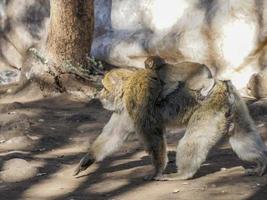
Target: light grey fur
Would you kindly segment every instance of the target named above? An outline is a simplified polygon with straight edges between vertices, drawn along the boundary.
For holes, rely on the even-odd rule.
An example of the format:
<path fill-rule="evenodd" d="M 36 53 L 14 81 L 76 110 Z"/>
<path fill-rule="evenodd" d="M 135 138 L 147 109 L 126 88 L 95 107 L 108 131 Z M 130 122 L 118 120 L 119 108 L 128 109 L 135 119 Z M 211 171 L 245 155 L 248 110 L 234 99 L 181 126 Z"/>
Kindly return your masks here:
<path fill-rule="evenodd" d="M 233 149 L 240 159 L 250 162 L 254 162 L 258 165 L 256 168 L 251 170 L 247 170 L 247 173 L 252 175 L 256 174 L 261 175 L 265 172 L 267 164 L 267 149 L 258 132 L 254 122 L 250 115 L 247 107 L 244 102 L 238 94 L 234 87 L 232 87 L 233 92 L 235 100 L 235 113 L 234 117 L 235 123 L 233 133 L 230 137 L 230 143 Z"/>
<path fill-rule="evenodd" d="M 247 169 L 245 173 L 248 175 L 257 175 L 261 176 L 266 172 L 267 160 L 267 149 L 258 132 L 252 119 L 249 114 L 247 107 L 230 81 L 226 81 L 225 83 L 228 87 L 228 104 L 226 104 L 226 110 L 220 110 L 221 106 L 218 110 L 209 108 L 209 104 L 205 103 L 199 107 L 199 106 L 193 103 L 188 106 L 193 108 L 193 113 L 190 117 L 188 123 L 186 122 L 187 118 L 186 112 L 181 111 L 179 114 L 179 123 L 182 118 L 187 126 L 184 137 L 179 142 L 177 148 L 177 154 L 176 161 L 178 168 L 178 172 L 173 174 L 163 176 L 159 180 L 182 180 L 192 178 L 203 162 L 205 161 L 210 149 L 225 135 L 229 137 L 230 143 L 234 151 L 238 156 L 241 159 L 245 161 L 256 163 L 258 167 L 251 169 Z M 172 115 L 165 115 L 165 118 L 174 119 Z M 175 99 L 175 101 L 185 102 L 185 99 Z M 171 112 L 172 108 L 165 106 L 170 111 L 165 111 L 165 113 Z M 229 126 L 234 126 L 232 131 Z M 192 105 L 196 105 L 195 109 Z M 228 105 L 230 110 L 227 110 Z M 175 121 L 171 123 L 173 125 Z"/>
<path fill-rule="evenodd" d="M 199 63 L 189 62 L 182 62 L 174 64 L 168 63 L 162 58 L 158 56 L 151 56 L 146 59 L 145 64 L 145 68 L 155 70 L 159 78 L 164 84 L 161 95 L 162 100 L 167 97 L 167 96 L 179 87 L 179 84 L 184 83 L 186 84 L 186 88 L 191 89 L 189 90 L 200 91 L 201 96 L 207 96 L 209 92 L 214 87 L 215 81 L 209 68 L 205 65 Z"/>
<path fill-rule="evenodd" d="M 102 160 L 113 153 L 122 146 L 122 145 L 128 137 L 130 135 L 134 133 L 135 132 L 133 124 L 127 112 L 123 112 L 119 114 L 113 113 L 109 121 L 105 126 L 103 129 L 101 134 L 97 138 L 92 145 L 92 152 L 97 162 Z"/>
<path fill-rule="evenodd" d="M 161 175 L 167 163 L 165 138 L 162 134 L 147 133 L 141 135 L 141 140 L 146 142 L 146 147 L 154 152 L 148 152 L 153 154 L 153 163 L 155 167 L 155 172 L 152 179 L 159 180 L 180 180 L 192 178 L 206 158 L 211 148 L 224 136 L 229 137 L 231 146 L 240 159 L 247 161 L 257 163 L 257 168 L 247 170 L 247 174 L 260 176 L 265 173 L 267 164 L 267 149 L 256 129 L 255 125 L 249 114 L 245 104 L 230 81 L 216 81 L 215 85 L 203 100 L 199 100 L 198 91 L 191 90 L 186 87 L 178 88 L 171 93 L 160 103 L 159 108 L 164 125 L 186 126 L 186 132 L 183 138 L 179 142 L 177 148 L 177 156 L 176 160 L 178 168 L 178 172 L 173 174 Z M 90 166 L 95 160 L 99 161 L 103 159 L 119 148 L 129 135 L 135 131 L 138 133 L 143 131 L 137 130 L 132 119 L 128 114 L 126 109 L 122 107 L 122 113 L 114 113 L 108 124 L 104 127 L 103 131 L 94 143 L 86 156 L 81 161 L 76 171 L 76 174 Z M 146 130 L 156 130 L 153 127 Z M 232 132 L 230 132 L 230 127 L 234 127 Z M 149 145 L 153 145 L 151 149 Z M 114 102 L 109 103 L 114 104 Z"/>
<path fill-rule="evenodd" d="M 84 170 L 89 166 L 95 162 L 97 162 L 101 161 L 105 158 L 113 153 L 120 148 L 130 135 L 135 133 L 133 122 L 129 117 L 128 113 L 126 112 L 122 112 L 118 114 L 118 113 L 114 112 L 111 117 L 107 124 L 104 127 L 101 133 L 93 143 L 89 149 L 87 154 L 84 156 L 80 162 L 78 167 L 76 168 L 74 173 L 75 175 Z"/>

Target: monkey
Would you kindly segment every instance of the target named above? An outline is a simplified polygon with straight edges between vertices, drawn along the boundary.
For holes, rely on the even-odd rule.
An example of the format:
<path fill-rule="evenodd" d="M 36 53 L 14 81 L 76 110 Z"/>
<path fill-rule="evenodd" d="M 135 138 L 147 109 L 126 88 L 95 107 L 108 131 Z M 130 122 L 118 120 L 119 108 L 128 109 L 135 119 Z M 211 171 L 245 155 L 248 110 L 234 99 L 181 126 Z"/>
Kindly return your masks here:
<path fill-rule="evenodd" d="M 168 76 L 160 76 L 159 70 L 162 68 L 161 64 L 156 70 L 152 69 L 143 69 L 135 71 L 112 71 L 108 73 L 102 81 L 104 88 L 99 97 L 101 102 L 112 105 L 105 108 L 111 108 L 113 113 L 109 121 L 104 127 L 102 132 L 94 142 L 88 152 L 81 160 L 75 171 L 75 176 L 95 162 L 100 161 L 114 152 L 126 141 L 129 135 L 133 134 L 137 134 L 144 143 L 147 150 L 152 156 L 152 160 L 155 170 L 152 179 L 157 180 L 182 180 L 192 178 L 206 158 L 211 148 L 224 136 L 228 137 L 232 148 L 239 158 L 246 161 L 253 162 L 257 164 L 256 168 L 246 170 L 246 174 L 251 175 L 262 175 L 266 172 L 267 158 L 267 152 L 266 147 L 260 136 L 244 102 L 230 81 L 223 81 L 215 80 L 213 85 L 206 90 L 203 97 L 199 101 L 199 95 L 203 88 L 199 88 L 200 91 L 188 84 L 186 80 L 180 79 L 178 87 L 172 89 L 162 100 L 161 96 L 165 86 L 162 86 L 162 81 L 168 82 Z M 178 142 L 177 149 L 176 163 L 178 169 L 177 173 L 164 175 L 163 172 L 167 163 L 165 132 L 165 128 L 169 125 L 176 126 L 186 126 L 186 132 L 182 139 Z M 116 89 L 119 95 L 118 97 L 114 97 Z"/>
<path fill-rule="evenodd" d="M 105 126 L 102 132 L 93 144 L 89 151 L 82 159 L 79 165 L 75 171 L 75 175 L 84 170 L 95 161 L 100 161 L 105 157 L 109 155 L 113 152 L 126 140 L 128 136 L 136 132 L 144 142 L 147 151 L 152 155 L 152 159 L 155 167 L 155 176 L 161 175 L 167 163 L 167 158 L 158 158 L 162 151 L 166 151 L 164 130 L 162 125 L 161 118 L 154 106 L 161 91 L 161 84 L 154 70 L 146 69 L 142 69 L 134 71 L 128 70 L 120 69 L 118 70 L 114 70 L 106 74 L 102 81 L 104 87 L 100 93 L 99 98 L 101 101 L 104 108 L 113 111 L 110 121 Z M 150 119 L 150 115 L 156 116 Z M 133 106 L 136 109 L 132 109 Z"/>
<path fill-rule="evenodd" d="M 122 102 L 123 90 L 124 82 L 129 79 L 129 77 L 133 74 L 133 70 L 131 69 L 114 69 L 116 70 L 112 70 L 106 74 L 102 80 L 102 84 L 104 87 L 101 91 L 99 95 L 96 96 L 101 100 L 101 102 L 103 107 L 108 110 L 115 112 L 119 112 L 120 109 L 123 108 Z"/>
<path fill-rule="evenodd" d="M 151 56 L 147 58 L 144 63 L 145 65 L 145 69 L 150 69 L 156 72 L 165 65 L 167 64 L 164 59 L 158 56 Z"/>
<path fill-rule="evenodd" d="M 266 89 L 267 81 L 267 68 L 262 71 L 258 73 L 252 75 L 247 85 L 248 93 L 253 97 L 257 99 L 259 99 L 267 97 L 267 87 Z"/>
<path fill-rule="evenodd" d="M 159 78 L 165 86 L 161 95 L 161 99 L 165 97 L 170 93 L 177 88 L 180 83 L 186 83 L 186 87 L 192 90 L 200 91 L 203 96 L 206 96 L 207 91 L 210 91 L 214 84 L 214 79 L 211 72 L 207 66 L 203 64 L 192 62 L 184 62 L 173 64 L 168 64 L 165 60 L 158 56 L 149 56 L 145 61 L 145 69 L 150 69 L 156 72 Z"/>
<path fill-rule="evenodd" d="M 177 172 L 172 174 L 163 175 L 157 180 L 183 180 L 192 178 L 200 167 L 201 164 L 205 161 L 210 149 L 223 137 L 228 137 L 232 148 L 239 158 L 246 161 L 258 163 L 256 169 L 248 169 L 244 172 L 248 175 L 257 175 L 262 176 L 266 169 L 267 161 L 267 150 L 265 145 L 258 133 L 245 104 L 233 86 L 230 81 L 217 81 L 210 95 L 199 103 L 199 101 L 192 102 L 191 110 L 185 106 L 189 104 L 184 105 L 185 111 L 180 111 L 178 119 L 174 118 L 174 122 L 180 125 L 185 123 L 186 127 L 185 135 L 183 137 L 178 143 L 176 152 L 176 158 Z M 174 95 L 173 97 L 169 97 L 169 101 L 180 102 L 181 107 L 182 109 L 184 100 Z M 170 120 L 173 117 L 167 113 L 166 119 Z M 171 107 L 166 106 L 170 111 L 171 112 Z"/>

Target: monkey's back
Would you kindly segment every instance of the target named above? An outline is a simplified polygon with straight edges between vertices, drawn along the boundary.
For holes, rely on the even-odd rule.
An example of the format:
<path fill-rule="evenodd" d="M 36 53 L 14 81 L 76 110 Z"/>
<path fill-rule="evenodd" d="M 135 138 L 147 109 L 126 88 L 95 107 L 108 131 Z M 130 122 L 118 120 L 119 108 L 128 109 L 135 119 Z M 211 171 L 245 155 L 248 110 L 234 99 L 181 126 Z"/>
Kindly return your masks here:
<path fill-rule="evenodd" d="M 161 123 L 161 115 L 158 113 L 159 111 L 156 106 L 157 101 L 162 89 L 161 83 L 156 74 L 156 73 L 151 70 L 146 69 L 142 70 L 136 70 L 133 74 L 126 82 L 123 89 L 124 91 L 123 99 L 127 110 L 129 114 L 136 124 L 138 124 L 143 127 L 143 129 L 152 124 L 156 126 Z"/>
<path fill-rule="evenodd" d="M 164 99 L 159 106 L 161 109 L 161 113 L 163 113 L 163 117 L 164 121 L 168 122 L 169 125 L 178 125 L 182 126 L 187 124 L 191 118 L 192 114 L 197 112 L 202 113 L 201 115 L 206 112 L 213 111 L 216 115 L 216 112 L 223 112 L 228 113 L 231 106 L 229 102 L 229 93 L 228 89 L 227 84 L 222 81 L 217 81 L 217 82 L 209 96 L 202 100 L 200 100 L 198 91 L 191 90 L 184 86 L 178 88 Z"/>

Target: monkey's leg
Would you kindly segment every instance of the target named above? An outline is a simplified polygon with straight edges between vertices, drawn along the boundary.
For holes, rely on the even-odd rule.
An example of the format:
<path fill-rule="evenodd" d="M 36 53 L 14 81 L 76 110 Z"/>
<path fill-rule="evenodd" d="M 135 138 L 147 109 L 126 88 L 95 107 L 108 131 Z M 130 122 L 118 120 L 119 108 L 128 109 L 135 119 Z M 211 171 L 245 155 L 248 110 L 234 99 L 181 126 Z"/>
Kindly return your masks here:
<path fill-rule="evenodd" d="M 89 150 L 89 151 L 81 160 L 74 172 L 74 175 L 78 175 L 80 172 L 85 170 L 91 165 L 95 162 L 101 161 L 106 157 L 110 155 L 120 148 L 124 142 L 128 137 L 131 133 L 134 133 L 134 130 L 132 120 L 131 120 L 126 112 L 120 113 L 122 114 L 113 113 L 108 123 L 106 124 L 101 133 L 94 142 Z"/>
<path fill-rule="evenodd" d="M 226 120 L 223 112 L 217 112 L 207 112 L 203 114 L 202 112 L 195 112 L 192 116 L 188 124 L 187 129 L 183 138 L 179 142 L 177 147 L 176 158 L 176 163 L 178 168 L 178 172 L 176 173 L 164 175 L 161 180 L 183 180 L 187 179 L 192 178 L 206 158 L 211 148 L 222 138 L 223 134 L 223 127 L 222 125 Z"/>
<path fill-rule="evenodd" d="M 245 131 L 247 130 L 241 129 L 240 130 L 240 126 L 230 138 L 230 143 L 234 151 L 238 156 L 241 159 L 245 161 L 252 162 L 256 163 L 258 165 L 253 169 L 247 169 L 245 173 L 248 175 L 256 175 L 261 176 L 266 172 L 267 162 L 267 149 L 265 145 L 257 131 L 255 127 L 254 127 L 250 130 Z M 248 128 L 249 129 L 252 127 Z"/>
<path fill-rule="evenodd" d="M 152 162 L 155 170 L 152 176 L 149 176 L 144 179 L 151 180 L 160 180 L 162 176 L 162 174 L 167 164 L 167 160 L 166 141 L 163 131 L 159 130 L 161 131 L 152 132 L 148 131 L 144 136 L 144 140 L 147 150 L 152 157 Z"/>
<path fill-rule="evenodd" d="M 257 175 L 262 176 L 266 172 L 267 164 L 267 148 L 260 136 L 258 132 L 255 124 L 249 113 L 248 107 L 242 99 L 238 94 L 235 89 L 231 84 L 229 87 L 234 95 L 234 116 L 233 120 L 234 124 L 234 133 L 230 137 L 230 143 L 233 149 L 240 159 L 245 161 L 257 163 L 257 167 L 253 169 L 248 169 L 245 174 L 252 175 Z"/>

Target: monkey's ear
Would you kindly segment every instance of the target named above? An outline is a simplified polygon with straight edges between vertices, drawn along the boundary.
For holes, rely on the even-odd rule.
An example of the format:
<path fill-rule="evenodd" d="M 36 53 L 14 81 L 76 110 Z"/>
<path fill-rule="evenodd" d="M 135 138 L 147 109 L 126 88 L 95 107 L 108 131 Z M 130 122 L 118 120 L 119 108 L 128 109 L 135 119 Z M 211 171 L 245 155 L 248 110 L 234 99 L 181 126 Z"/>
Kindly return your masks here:
<path fill-rule="evenodd" d="M 114 69 L 106 74 L 102 80 L 102 83 L 105 88 L 109 91 L 112 91 L 117 88 L 122 86 L 125 81 L 132 75 L 133 71 L 126 69 Z"/>
<path fill-rule="evenodd" d="M 118 76 L 113 74 L 112 76 L 105 77 L 102 81 L 102 83 L 105 89 L 106 89 L 110 92 L 115 92 L 115 90 L 116 90 L 123 85 L 123 80 L 119 77 Z"/>
<path fill-rule="evenodd" d="M 203 83 L 203 87 L 200 92 L 202 96 L 206 97 L 210 92 L 213 88 L 215 84 L 215 80 L 212 78 L 210 79 L 206 79 Z"/>
<path fill-rule="evenodd" d="M 213 87 L 215 84 L 215 80 L 212 78 L 196 76 L 191 79 L 186 81 L 187 88 L 191 89 L 192 90 L 200 92 L 200 94 L 204 97 L 208 96 L 208 95 L 213 88 Z"/>
<path fill-rule="evenodd" d="M 121 77 L 117 74 L 112 74 L 109 78 L 110 83 L 114 85 L 117 84 L 118 84 L 122 81 L 122 77 Z"/>
<path fill-rule="evenodd" d="M 151 56 L 147 58 L 144 63 L 145 64 L 145 68 L 148 69 L 156 70 L 160 69 L 163 65 L 167 64 L 166 63 L 164 59 L 158 56 Z"/>

